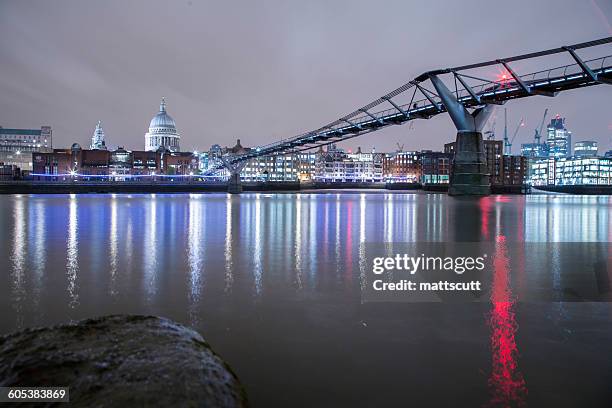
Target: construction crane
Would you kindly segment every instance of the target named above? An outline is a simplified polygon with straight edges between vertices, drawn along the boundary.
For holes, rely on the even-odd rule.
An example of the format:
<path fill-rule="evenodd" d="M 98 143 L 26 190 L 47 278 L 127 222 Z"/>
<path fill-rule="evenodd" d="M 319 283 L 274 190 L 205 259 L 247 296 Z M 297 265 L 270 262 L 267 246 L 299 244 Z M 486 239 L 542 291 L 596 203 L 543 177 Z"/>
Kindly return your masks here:
<path fill-rule="evenodd" d="M 397 150 L 398 154 L 399 153 L 403 152 L 404 146 L 404 144 L 402 144 L 400 145 L 398 141 L 396 144 L 398 149 Z"/>
<path fill-rule="evenodd" d="M 507 108 L 504 108 L 504 136 L 503 141 L 504 149 L 503 147 L 504 155 L 510 155 L 510 145 L 508 137 L 507 122 Z"/>
<path fill-rule="evenodd" d="M 542 118 L 541 123 L 538 129 L 535 129 L 535 132 L 534 141 L 537 145 L 541 143 L 541 139 L 543 127 L 547 116 L 548 111 L 547 107 L 544 112 L 544 114 Z"/>
<path fill-rule="evenodd" d="M 524 118 L 522 118 L 516 128 L 511 140 L 508 138 L 507 123 L 507 110 L 505 107 L 504 112 L 504 155 L 511 155 L 512 145 L 521 127 L 525 126 Z"/>
<path fill-rule="evenodd" d="M 506 154 L 510 155 L 512 154 L 511 152 L 512 146 L 517 135 L 521 127 L 525 126 L 524 118 L 521 118 L 521 119 L 518 125 L 517 126 L 512 138 L 509 143 L 508 146 L 508 153 Z"/>

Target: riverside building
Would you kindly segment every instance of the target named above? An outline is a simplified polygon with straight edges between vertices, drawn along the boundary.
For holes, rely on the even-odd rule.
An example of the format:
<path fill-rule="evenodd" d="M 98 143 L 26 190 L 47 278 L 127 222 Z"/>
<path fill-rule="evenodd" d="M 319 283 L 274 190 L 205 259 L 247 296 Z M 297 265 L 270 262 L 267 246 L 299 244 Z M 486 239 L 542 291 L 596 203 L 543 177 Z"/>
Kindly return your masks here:
<path fill-rule="evenodd" d="M 0 163 L 9 166 L 14 166 L 26 171 L 31 171 L 33 167 L 32 156 L 32 152 L 49 152 L 52 148 L 52 130 L 50 126 L 43 126 L 39 129 L 18 129 L 4 128 L 0 127 Z"/>
<path fill-rule="evenodd" d="M 155 151 L 128 151 L 121 147 L 113 151 L 93 149 L 82 149 L 78 143 L 74 143 L 70 149 L 56 149 L 51 152 L 36 152 L 31 154 L 33 165 L 32 179 L 37 180 L 62 180 L 78 178 L 84 180 L 92 179 L 101 180 L 105 179 L 116 180 L 149 179 L 156 176 L 164 177 L 176 175 L 185 176 L 197 176 L 199 168 L 198 156 L 190 152 L 169 152 L 162 149 Z"/>
<path fill-rule="evenodd" d="M 330 144 L 326 151 L 318 150 L 315 162 L 315 170 L 313 179 L 317 181 L 326 182 L 383 182 L 383 154 L 374 152 L 368 153 L 363 153 L 359 147 L 355 154 L 347 153 L 333 144 Z"/>
<path fill-rule="evenodd" d="M 565 118 L 560 117 L 560 115 L 556 115 L 551 121 L 547 128 L 547 143 L 549 151 L 549 157 L 557 158 L 568 157 L 572 155 L 572 144 L 571 140 L 572 134 L 566 127 L 565 122 Z"/>
<path fill-rule="evenodd" d="M 598 143 L 595 141 L 579 141 L 575 143 L 574 150 L 574 156 L 584 158 L 589 157 L 596 157 L 598 152 Z"/>
<path fill-rule="evenodd" d="M 503 140 L 484 140 L 483 143 L 487 166 L 488 171 L 490 175 L 490 181 L 492 185 L 522 185 L 526 183 L 529 164 L 527 157 L 515 155 L 503 155 Z M 455 142 L 445 144 L 445 152 L 454 154 L 455 148 Z"/>
<path fill-rule="evenodd" d="M 420 157 L 420 153 L 416 151 L 399 151 L 392 153 L 387 153 L 383 155 L 383 171 L 385 182 L 394 183 L 398 182 L 403 183 L 416 183 L 420 181 L 421 172 Z"/>
<path fill-rule="evenodd" d="M 612 158 L 598 157 L 572 157 L 570 158 L 551 158 L 537 161 L 532 166 L 532 174 L 529 179 L 529 183 L 534 186 L 543 186 L 552 185 L 556 186 L 569 185 L 612 185 Z"/>

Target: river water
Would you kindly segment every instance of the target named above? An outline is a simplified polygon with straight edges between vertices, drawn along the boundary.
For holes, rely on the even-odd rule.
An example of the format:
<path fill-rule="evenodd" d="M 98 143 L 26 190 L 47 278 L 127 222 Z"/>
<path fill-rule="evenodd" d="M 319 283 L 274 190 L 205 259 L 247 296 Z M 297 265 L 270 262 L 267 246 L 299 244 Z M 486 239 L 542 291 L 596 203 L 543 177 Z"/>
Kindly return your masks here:
<path fill-rule="evenodd" d="M 0 195 L 0 335 L 22 328 L 68 322 L 105 314 L 130 313 L 162 315 L 194 328 L 227 360 L 245 386 L 253 407 L 465 406 L 603 407 L 612 405 L 612 304 L 608 302 L 571 302 L 379 303 L 362 301 L 364 259 L 362 243 L 438 241 L 488 241 L 496 243 L 580 241 L 612 242 L 612 199 L 601 196 L 530 195 L 459 199 L 442 194 L 369 192 L 296 193 L 292 194 L 78 195 Z M 504 290 L 511 291 L 511 285 L 504 279 Z"/>

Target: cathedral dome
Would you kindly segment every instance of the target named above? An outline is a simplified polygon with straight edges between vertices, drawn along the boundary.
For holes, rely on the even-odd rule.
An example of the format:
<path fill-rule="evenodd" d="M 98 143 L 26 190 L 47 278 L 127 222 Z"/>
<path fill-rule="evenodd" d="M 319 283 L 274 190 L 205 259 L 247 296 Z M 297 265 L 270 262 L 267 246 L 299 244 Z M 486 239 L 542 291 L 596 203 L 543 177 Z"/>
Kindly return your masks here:
<path fill-rule="evenodd" d="M 162 98 L 159 111 L 153 118 L 150 123 L 149 127 L 151 130 L 157 128 L 172 129 L 176 130 L 176 124 L 173 118 L 166 112 L 166 108 L 165 99 Z"/>
<path fill-rule="evenodd" d="M 145 135 L 145 151 L 158 151 L 159 147 L 164 147 L 167 151 L 175 152 L 180 151 L 180 136 L 176 129 L 176 124 L 173 118 L 166 112 L 166 103 L 164 98 L 162 98 L 159 111 L 153 118 L 150 123 L 148 131 Z"/>

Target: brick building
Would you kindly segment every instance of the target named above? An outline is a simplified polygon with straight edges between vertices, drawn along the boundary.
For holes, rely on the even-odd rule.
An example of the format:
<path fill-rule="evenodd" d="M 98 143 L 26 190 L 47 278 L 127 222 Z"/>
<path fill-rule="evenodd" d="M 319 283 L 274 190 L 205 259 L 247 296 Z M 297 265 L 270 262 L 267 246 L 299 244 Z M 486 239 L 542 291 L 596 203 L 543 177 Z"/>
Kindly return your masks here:
<path fill-rule="evenodd" d="M 408 151 L 406 152 L 398 152 L 385 154 L 383 157 L 383 171 L 384 179 L 388 182 L 419 182 L 421 176 L 420 153 L 415 151 Z"/>
<path fill-rule="evenodd" d="M 442 184 L 449 183 L 450 181 L 451 166 L 453 155 L 452 153 L 442 152 L 436 152 L 427 150 L 423 150 L 420 154 L 420 159 L 421 173 L 420 182 L 423 184 Z"/>
<path fill-rule="evenodd" d="M 503 156 L 503 140 L 483 140 L 484 151 L 488 170 L 490 177 L 490 181 L 492 185 L 521 185 L 525 184 L 528 168 L 528 162 L 526 157 L 522 156 Z M 444 152 L 454 155 L 455 151 L 455 142 L 444 144 Z"/>
<path fill-rule="evenodd" d="M 148 176 L 166 174 L 171 175 L 189 175 L 198 173 L 198 157 L 190 152 L 146 151 L 128 151 L 120 147 L 114 151 L 82 149 L 76 142 L 70 149 L 55 149 L 51 152 L 45 153 L 32 153 L 33 170 L 32 178 L 36 180 L 66 180 L 76 176 L 81 179 L 96 178 L 103 176 L 115 177 L 117 179 L 125 179 L 125 175 L 140 176 Z"/>

